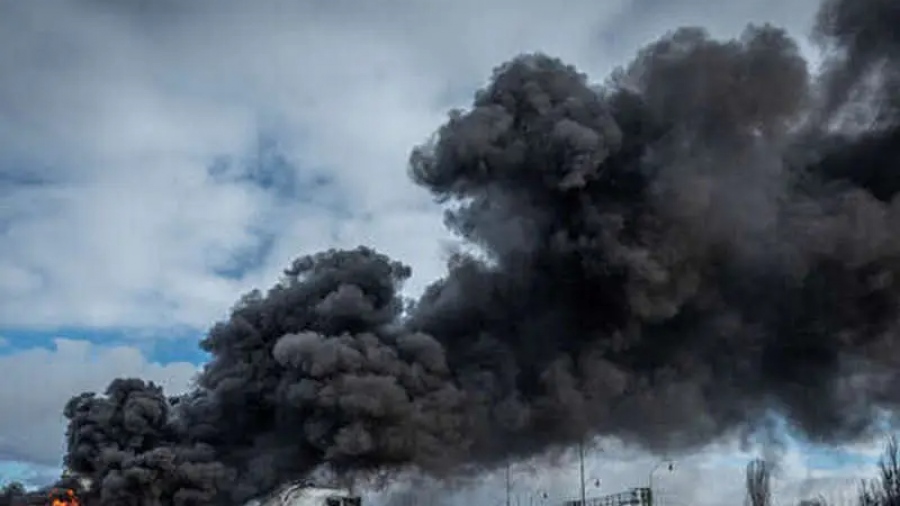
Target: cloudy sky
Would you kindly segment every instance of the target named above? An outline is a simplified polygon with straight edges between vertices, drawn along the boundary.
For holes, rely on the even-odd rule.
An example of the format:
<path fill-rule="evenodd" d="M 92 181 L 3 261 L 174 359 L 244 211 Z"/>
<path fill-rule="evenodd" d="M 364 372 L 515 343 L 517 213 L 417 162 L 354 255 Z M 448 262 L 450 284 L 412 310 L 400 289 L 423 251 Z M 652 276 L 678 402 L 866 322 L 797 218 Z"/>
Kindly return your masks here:
<path fill-rule="evenodd" d="M 441 226 L 441 209 L 406 179 L 406 160 L 411 147 L 427 139 L 452 107 L 464 106 L 496 65 L 523 51 L 543 51 L 563 58 L 600 80 L 647 42 L 679 25 L 703 25 L 719 36 L 737 35 L 747 22 L 770 22 L 787 28 L 802 40 L 809 32 L 816 0 L 701 1 L 697 0 L 569 0 L 563 4 L 548 0 L 303 2 L 49 0 L 45 2 L 0 2 L 0 302 L 0 471 L 5 477 L 41 481 L 57 473 L 63 444 L 62 405 L 73 393 L 104 388 L 111 378 L 131 374 L 160 382 L 173 392 L 184 389 L 203 357 L 195 341 L 246 289 L 269 286 L 294 256 L 328 247 L 368 244 L 414 266 L 411 295 L 440 274 L 449 237 Z M 745 460 L 765 450 L 724 443 L 657 475 L 670 504 L 717 504 L 740 488 Z M 832 477 L 869 472 L 870 447 L 829 454 L 790 444 L 782 450 L 778 485 L 791 497 L 846 489 L 846 481 Z M 588 457 L 588 474 L 606 493 L 644 483 L 655 460 L 604 444 Z M 538 489 L 558 497 L 575 493 L 577 470 L 570 458 L 541 461 L 515 473 L 515 489 L 524 501 Z M 472 492 L 495 501 L 503 487 L 489 480 Z"/>

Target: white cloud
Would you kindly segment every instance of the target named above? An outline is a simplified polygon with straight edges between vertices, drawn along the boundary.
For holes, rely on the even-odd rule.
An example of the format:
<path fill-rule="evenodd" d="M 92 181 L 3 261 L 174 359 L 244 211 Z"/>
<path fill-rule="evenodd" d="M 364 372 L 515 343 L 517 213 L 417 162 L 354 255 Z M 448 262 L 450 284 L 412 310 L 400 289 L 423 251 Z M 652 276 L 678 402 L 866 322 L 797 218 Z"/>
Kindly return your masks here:
<path fill-rule="evenodd" d="M 249 287 L 269 284 L 293 256 L 328 246 L 370 243 L 414 266 L 413 292 L 441 273 L 440 240 L 446 237 L 437 208 L 404 177 L 409 150 L 433 131 L 451 105 L 465 105 L 474 88 L 486 80 L 492 67 L 521 51 L 543 50 L 572 61 L 600 81 L 612 66 L 629 59 L 637 47 L 678 23 L 709 24 L 724 36 L 738 32 L 745 20 L 770 20 L 803 34 L 816 2 L 733 2 L 711 10 L 695 1 L 571 2 L 563 9 L 548 0 L 477 2 L 469 0 L 448 5 L 398 0 L 376 4 L 269 2 L 264 5 L 235 2 L 149 3 L 80 2 L 72 4 L 6 3 L 0 16 L 0 43 L 7 49 L 0 59 L 0 177 L 37 178 L 51 184 L 25 186 L 0 183 L 0 283 L 0 326 L 206 326 Z M 321 171 L 334 180 L 330 190 L 348 205 L 342 212 L 308 204 L 302 195 L 290 202 L 274 202 L 272 195 L 246 184 L 218 181 L 205 170 L 220 156 L 240 156 L 253 150 L 260 131 L 275 131 L 298 170 Z M 220 274 L 221 262 L 255 245 L 254 228 L 278 226 L 278 235 L 261 265 L 238 280 Z"/>
<path fill-rule="evenodd" d="M 105 347 L 84 341 L 59 338 L 55 340 L 53 348 L 34 348 L 18 350 L 0 356 L 0 371 L 4 371 L 0 387 L 0 460 L 14 460 L 46 466 L 59 466 L 64 446 L 65 422 L 62 412 L 65 403 L 73 396 L 86 391 L 102 392 L 112 379 L 119 377 L 138 377 L 155 382 L 165 388 L 167 393 L 174 394 L 185 391 L 197 370 L 196 366 L 186 363 L 161 364 L 149 362 L 136 348 L 125 346 Z"/>

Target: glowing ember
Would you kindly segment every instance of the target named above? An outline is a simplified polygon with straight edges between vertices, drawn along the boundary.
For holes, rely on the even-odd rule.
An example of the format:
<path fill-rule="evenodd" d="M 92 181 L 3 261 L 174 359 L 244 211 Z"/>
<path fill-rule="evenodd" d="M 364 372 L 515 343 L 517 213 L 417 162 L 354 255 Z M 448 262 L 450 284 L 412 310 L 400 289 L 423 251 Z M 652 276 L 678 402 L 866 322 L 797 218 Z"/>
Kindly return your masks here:
<path fill-rule="evenodd" d="M 80 506 L 80 503 L 72 489 L 58 490 L 60 489 L 54 489 L 51 493 L 49 506 Z"/>

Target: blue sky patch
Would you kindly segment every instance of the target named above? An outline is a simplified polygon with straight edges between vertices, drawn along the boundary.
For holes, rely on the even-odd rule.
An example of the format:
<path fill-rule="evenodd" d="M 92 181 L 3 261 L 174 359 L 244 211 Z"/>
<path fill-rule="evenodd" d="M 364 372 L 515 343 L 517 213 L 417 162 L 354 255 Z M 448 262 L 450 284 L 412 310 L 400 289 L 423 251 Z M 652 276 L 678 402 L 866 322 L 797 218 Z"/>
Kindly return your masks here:
<path fill-rule="evenodd" d="M 205 331 L 193 329 L 176 329 L 150 332 L 141 330 L 121 329 L 90 329 L 62 327 L 50 330 L 40 330 L 0 328 L 0 334 L 3 338 L 0 355 L 8 355 L 24 349 L 37 348 L 54 349 L 54 339 L 62 338 L 87 341 L 97 345 L 106 346 L 124 345 L 137 347 L 142 350 L 149 361 L 158 363 L 187 362 L 197 364 L 207 361 L 208 355 L 198 347 L 199 340 L 205 335 Z"/>

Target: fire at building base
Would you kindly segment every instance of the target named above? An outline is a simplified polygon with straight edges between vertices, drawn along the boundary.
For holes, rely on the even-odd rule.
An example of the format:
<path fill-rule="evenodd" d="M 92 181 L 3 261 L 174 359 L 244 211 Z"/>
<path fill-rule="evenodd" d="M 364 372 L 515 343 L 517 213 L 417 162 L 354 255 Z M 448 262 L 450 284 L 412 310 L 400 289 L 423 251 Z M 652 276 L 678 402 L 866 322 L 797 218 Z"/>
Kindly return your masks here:
<path fill-rule="evenodd" d="M 54 488 L 49 491 L 22 492 L 14 497 L 9 498 L 8 504 L 12 506 L 81 506 L 82 504 L 77 495 L 75 489 L 65 488 Z"/>

